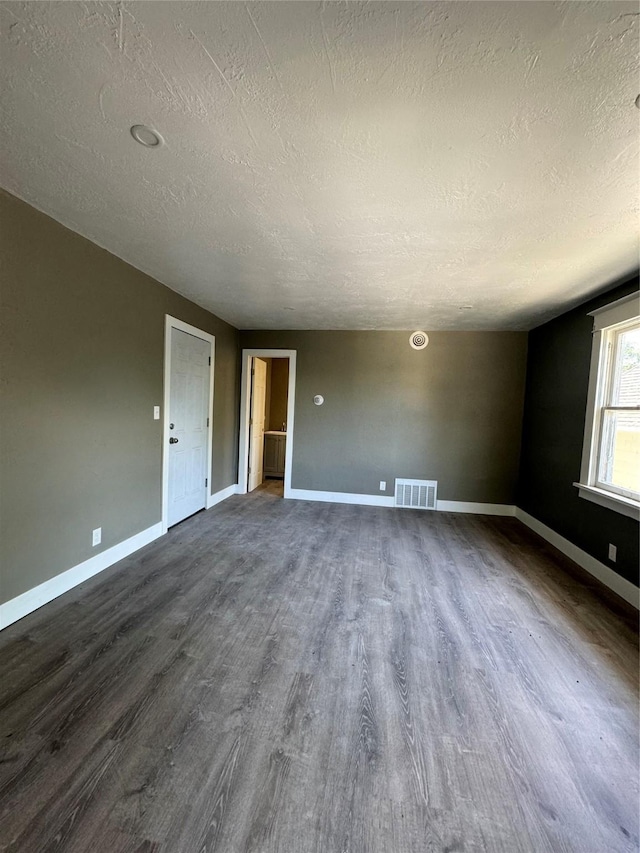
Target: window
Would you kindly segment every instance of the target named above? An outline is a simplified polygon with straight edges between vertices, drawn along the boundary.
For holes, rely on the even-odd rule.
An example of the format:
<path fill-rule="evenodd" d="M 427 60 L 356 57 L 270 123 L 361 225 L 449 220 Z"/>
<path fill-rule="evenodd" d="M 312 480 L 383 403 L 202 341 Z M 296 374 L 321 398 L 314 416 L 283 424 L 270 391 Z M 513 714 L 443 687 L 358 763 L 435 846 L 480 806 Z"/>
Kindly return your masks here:
<path fill-rule="evenodd" d="M 580 483 L 576 483 L 580 496 L 636 518 L 640 517 L 640 307 L 637 293 L 593 313 L 594 319 L 594 333 L 585 434 Z"/>

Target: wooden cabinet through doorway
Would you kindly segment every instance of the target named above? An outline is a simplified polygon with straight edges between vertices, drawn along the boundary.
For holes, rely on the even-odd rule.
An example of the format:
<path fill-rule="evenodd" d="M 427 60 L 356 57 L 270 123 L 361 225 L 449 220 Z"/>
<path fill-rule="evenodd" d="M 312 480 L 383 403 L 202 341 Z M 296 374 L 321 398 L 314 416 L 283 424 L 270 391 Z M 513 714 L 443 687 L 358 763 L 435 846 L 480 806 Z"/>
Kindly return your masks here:
<path fill-rule="evenodd" d="M 273 434 L 265 433 L 263 472 L 265 477 L 284 478 L 286 442 L 286 435 L 282 434 Z"/>

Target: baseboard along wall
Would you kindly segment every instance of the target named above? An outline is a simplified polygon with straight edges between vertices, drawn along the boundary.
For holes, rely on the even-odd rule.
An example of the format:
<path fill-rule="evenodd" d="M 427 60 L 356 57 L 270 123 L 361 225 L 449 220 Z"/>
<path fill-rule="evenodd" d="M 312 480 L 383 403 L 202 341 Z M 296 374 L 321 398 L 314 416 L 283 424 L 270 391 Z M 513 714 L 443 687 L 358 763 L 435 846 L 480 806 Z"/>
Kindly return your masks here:
<path fill-rule="evenodd" d="M 160 522 L 52 578 L 5 603 L 0 605 L 0 630 L 5 628 L 126 557 L 163 535 L 162 525 Z M 511 505 L 450 501 L 437 501 L 437 511 L 482 514 L 515 517 L 563 553 L 630 604 L 640 610 L 640 591 L 636 586 L 535 518 L 519 508 Z M 291 488 L 288 498 L 292 499 L 371 506 L 394 507 L 394 497 L 349 493 L 339 493 Z M 233 484 L 207 497 L 207 509 L 211 508 L 240 491 L 238 484 Z"/>
<path fill-rule="evenodd" d="M 97 574 L 140 549 L 162 535 L 162 525 L 160 522 L 143 531 L 99 553 L 85 561 L 61 573 L 3 604 L 0 607 L 0 629 L 5 628 Z"/>
<path fill-rule="evenodd" d="M 0 631 L 85 581 L 108 568 L 163 535 L 162 523 L 160 522 L 107 549 L 16 597 L 0 605 Z M 214 506 L 237 492 L 238 484 L 233 484 L 207 497 L 207 509 Z"/>
<path fill-rule="evenodd" d="M 598 580 L 636 608 L 640 610 L 640 590 L 636 586 L 559 534 L 518 507 L 510 505 L 437 500 L 437 511 L 460 513 L 467 513 L 515 517 L 587 571 Z M 374 506 L 394 507 L 394 497 L 351 493 L 338 493 L 312 490 L 292 489 L 289 496 L 293 499 Z"/>
<path fill-rule="evenodd" d="M 314 490 L 291 488 L 286 496 L 289 499 L 321 502 L 350 504 L 370 506 L 393 507 L 395 498 L 383 495 L 373 495 L 353 493 L 333 492 Z"/>
<path fill-rule="evenodd" d="M 300 489 L 291 489 L 288 497 L 293 499 L 335 503 L 388 507 L 394 507 L 395 502 L 393 496 L 321 491 Z M 514 516 L 516 509 L 513 505 L 437 500 L 437 511 L 482 514 L 505 516 Z"/>
<path fill-rule="evenodd" d="M 594 577 L 634 607 L 640 610 L 640 589 L 632 583 L 619 575 L 613 570 L 537 519 L 518 507 L 515 514 L 516 518 L 568 557 Z"/>
<path fill-rule="evenodd" d="M 208 496 L 207 501 L 206 508 L 209 509 L 213 507 L 228 498 L 238 493 L 238 483 L 229 486 L 215 493 Z"/>

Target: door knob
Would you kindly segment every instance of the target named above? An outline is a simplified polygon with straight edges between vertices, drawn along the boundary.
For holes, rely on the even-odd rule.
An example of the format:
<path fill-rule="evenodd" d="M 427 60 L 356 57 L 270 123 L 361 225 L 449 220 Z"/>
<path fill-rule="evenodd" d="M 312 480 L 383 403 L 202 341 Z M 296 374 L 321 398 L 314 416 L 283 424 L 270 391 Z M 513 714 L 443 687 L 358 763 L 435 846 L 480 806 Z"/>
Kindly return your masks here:
<path fill-rule="evenodd" d="M 178 443 L 179 439 L 174 437 L 170 437 L 169 439 L 169 443 L 171 444 L 175 444 Z"/>

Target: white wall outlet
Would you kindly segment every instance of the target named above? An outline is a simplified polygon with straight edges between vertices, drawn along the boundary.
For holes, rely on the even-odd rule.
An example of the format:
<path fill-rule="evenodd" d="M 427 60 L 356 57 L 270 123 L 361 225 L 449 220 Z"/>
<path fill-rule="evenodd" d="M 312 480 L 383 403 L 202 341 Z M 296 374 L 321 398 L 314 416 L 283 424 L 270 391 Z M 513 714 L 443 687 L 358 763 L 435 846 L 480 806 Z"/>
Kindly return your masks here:
<path fill-rule="evenodd" d="M 613 545 L 614 544 L 609 544 L 608 549 L 608 557 L 610 561 L 616 562 L 617 556 L 617 546 Z"/>
<path fill-rule="evenodd" d="M 380 491 L 385 491 L 386 489 L 386 481 L 381 480 L 379 486 Z"/>
<path fill-rule="evenodd" d="M 160 418 L 160 406 L 154 406 L 153 413 L 154 420 L 159 420 Z"/>
<path fill-rule="evenodd" d="M 95 546 L 99 545 L 101 542 L 102 531 L 101 527 L 93 530 L 92 537 L 92 545 Z"/>

